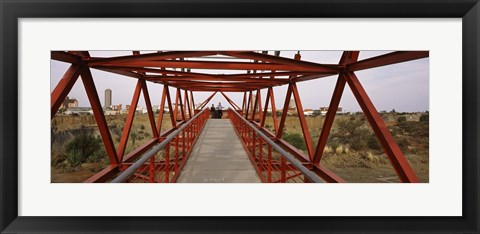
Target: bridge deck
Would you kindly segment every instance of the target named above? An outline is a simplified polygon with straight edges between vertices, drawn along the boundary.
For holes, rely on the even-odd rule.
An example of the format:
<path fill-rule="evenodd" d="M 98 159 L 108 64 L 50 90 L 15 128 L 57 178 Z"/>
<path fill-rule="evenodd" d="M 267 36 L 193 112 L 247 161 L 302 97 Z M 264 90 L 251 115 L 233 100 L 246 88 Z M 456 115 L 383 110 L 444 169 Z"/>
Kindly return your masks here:
<path fill-rule="evenodd" d="M 179 178 L 176 182 L 183 183 L 259 183 L 261 182 L 243 147 L 241 142 L 236 133 L 229 119 L 209 119 L 203 129 Z"/>

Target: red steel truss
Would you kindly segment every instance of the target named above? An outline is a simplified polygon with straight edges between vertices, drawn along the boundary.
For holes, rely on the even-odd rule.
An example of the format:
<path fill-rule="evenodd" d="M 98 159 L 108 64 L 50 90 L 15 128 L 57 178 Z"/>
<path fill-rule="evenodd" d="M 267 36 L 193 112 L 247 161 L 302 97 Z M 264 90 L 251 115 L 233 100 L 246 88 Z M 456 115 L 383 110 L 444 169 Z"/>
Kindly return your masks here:
<path fill-rule="evenodd" d="M 321 64 L 302 60 L 299 52 L 292 58 L 281 57 L 278 51 L 272 56 L 268 52 L 242 51 L 169 51 L 142 54 L 133 50 L 132 55 L 103 58 L 91 57 L 87 51 L 51 51 L 51 59 L 72 64 L 51 93 L 51 119 L 55 116 L 61 104 L 79 77 L 83 83 L 110 161 L 109 166 L 84 182 L 107 182 L 130 166 L 137 159 L 155 145 L 162 142 L 177 129 L 182 129 L 162 152 L 163 157 L 153 157 L 128 181 L 135 182 L 175 182 L 208 116 L 208 111 L 202 111 L 216 94 L 220 93 L 240 115 L 228 114 L 250 158 L 263 182 L 311 182 L 295 167 L 282 156 L 271 152 L 273 148 L 256 135 L 250 125 L 238 118 L 243 118 L 287 152 L 299 162 L 326 182 L 346 182 L 320 164 L 323 153 L 345 86 L 349 86 L 397 174 L 402 182 L 419 182 L 418 178 L 395 141 L 356 75 L 356 71 L 429 57 L 429 51 L 400 51 L 358 61 L 359 51 L 344 51 L 338 64 Z M 119 145 L 116 150 L 112 140 L 90 70 L 93 68 L 137 79 L 136 86 Z M 297 83 L 328 76 L 338 76 L 337 81 L 319 138 L 317 145 L 313 144 L 303 111 Z M 146 103 L 149 120 L 153 134 L 151 139 L 125 156 L 125 151 L 139 98 L 142 92 Z M 292 96 L 297 108 L 303 135 L 307 148 L 307 155 L 282 139 L 289 103 Z M 274 134 L 264 127 L 268 107 L 272 107 L 272 113 L 276 113 L 273 86 L 288 85 L 281 119 L 272 114 Z M 154 118 L 146 82 L 163 84 L 158 120 Z M 191 69 L 239 70 L 243 71 L 236 74 L 215 74 L 192 72 Z M 161 132 L 165 104 L 168 108 L 172 129 Z M 195 107 L 193 92 L 213 92 L 208 98 Z M 228 97 L 227 92 L 243 92 L 243 100 L 240 106 Z M 174 106 L 168 87 L 176 88 Z M 267 90 L 262 108 L 261 90 Z"/>

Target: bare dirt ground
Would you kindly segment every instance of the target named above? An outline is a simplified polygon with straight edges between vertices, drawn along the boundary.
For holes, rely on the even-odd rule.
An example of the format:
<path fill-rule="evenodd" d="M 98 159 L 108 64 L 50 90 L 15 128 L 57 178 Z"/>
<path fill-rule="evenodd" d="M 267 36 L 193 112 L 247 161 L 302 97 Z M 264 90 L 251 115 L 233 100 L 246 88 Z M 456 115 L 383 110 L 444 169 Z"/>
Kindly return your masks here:
<path fill-rule="evenodd" d="M 51 169 L 51 182 L 54 183 L 81 183 L 97 173 L 85 167 L 79 167 L 74 171 L 67 172 L 64 169 L 52 166 Z"/>

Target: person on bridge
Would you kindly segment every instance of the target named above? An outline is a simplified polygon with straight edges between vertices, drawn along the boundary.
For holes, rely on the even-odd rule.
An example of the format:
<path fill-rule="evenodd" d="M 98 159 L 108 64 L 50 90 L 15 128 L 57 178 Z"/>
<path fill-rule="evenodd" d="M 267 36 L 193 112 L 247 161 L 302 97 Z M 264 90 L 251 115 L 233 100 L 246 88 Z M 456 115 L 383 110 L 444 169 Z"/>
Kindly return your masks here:
<path fill-rule="evenodd" d="M 213 119 L 216 118 L 216 110 L 214 105 L 213 103 L 210 109 L 211 114 L 211 118 Z"/>
<path fill-rule="evenodd" d="M 217 107 L 217 114 L 219 119 L 221 119 L 223 114 L 222 111 L 223 107 L 222 106 L 220 101 Z"/>

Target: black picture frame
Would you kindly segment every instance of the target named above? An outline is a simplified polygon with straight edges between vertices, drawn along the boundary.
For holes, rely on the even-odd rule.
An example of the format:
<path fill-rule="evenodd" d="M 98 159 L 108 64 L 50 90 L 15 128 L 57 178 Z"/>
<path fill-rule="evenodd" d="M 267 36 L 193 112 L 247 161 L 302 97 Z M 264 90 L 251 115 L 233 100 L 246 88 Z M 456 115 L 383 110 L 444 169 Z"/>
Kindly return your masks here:
<path fill-rule="evenodd" d="M 167 232 L 180 233 L 245 232 L 249 233 L 266 232 L 276 233 L 299 232 L 316 232 L 320 233 L 339 232 L 361 232 L 365 233 L 378 232 L 420 232 L 479 233 L 478 215 L 479 209 L 479 124 L 479 107 L 480 7 L 478 0 L 418 0 L 412 1 L 390 0 L 327 0 L 297 1 L 291 0 L 227 1 L 211 0 L 141 1 L 129 0 L 117 1 L 65 0 L 61 1 L 53 0 L 0 0 L 1 27 L 0 32 L 1 37 L 0 120 L 0 229 L 1 233 L 86 233 L 144 233 Z M 17 19 L 22 18 L 45 18 L 47 17 L 86 18 L 203 17 L 279 18 L 288 17 L 319 17 L 352 18 L 356 17 L 389 18 L 462 18 L 463 62 L 462 87 L 463 127 L 463 195 L 463 217 L 30 217 L 18 216 L 18 164 L 17 160 L 18 150 L 18 79 L 18 28 Z"/>

